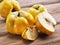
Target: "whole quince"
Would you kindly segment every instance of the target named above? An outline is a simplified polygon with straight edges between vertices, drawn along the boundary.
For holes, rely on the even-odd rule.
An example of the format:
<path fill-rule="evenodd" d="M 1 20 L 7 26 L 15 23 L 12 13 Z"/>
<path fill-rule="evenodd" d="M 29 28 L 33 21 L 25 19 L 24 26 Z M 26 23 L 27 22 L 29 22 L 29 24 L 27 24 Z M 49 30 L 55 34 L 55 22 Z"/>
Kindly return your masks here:
<path fill-rule="evenodd" d="M 43 12 L 48 10 L 44 7 L 44 6 L 40 4 L 35 4 L 37 5 L 34 5 L 26 11 L 33 15 L 34 19 L 36 16 L 37 14 L 38 16 L 38 14 Z"/>
<path fill-rule="evenodd" d="M 24 31 L 28 24 L 28 22 L 23 16 L 22 18 L 18 12 L 12 12 L 14 13 L 10 13 L 7 18 L 6 23 L 7 30 L 9 33 L 16 34 L 20 34 Z"/>
<path fill-rule="evenodd" d="M 3 18 L 7 18 L 7 17 L 9 14 L 10 13 L 14 10 L 15 11 L 19 11 L 21 9 L 19 3 L 15 0 L 3 0 L 1 3 L 0 13 Z"/>
<path fill-rule="evenodd" d="M 22 31 L 23 33 L 25 29 L 30 26 L 34 25 L 34 20 L 33 16 L 29 13 L 24 11 L 20 11 L 16 12 L 13 12 L 8 15 L 6 22 L 7 31 L 12 34 L 16 34 L 21 35 L 22 33 Z"/>

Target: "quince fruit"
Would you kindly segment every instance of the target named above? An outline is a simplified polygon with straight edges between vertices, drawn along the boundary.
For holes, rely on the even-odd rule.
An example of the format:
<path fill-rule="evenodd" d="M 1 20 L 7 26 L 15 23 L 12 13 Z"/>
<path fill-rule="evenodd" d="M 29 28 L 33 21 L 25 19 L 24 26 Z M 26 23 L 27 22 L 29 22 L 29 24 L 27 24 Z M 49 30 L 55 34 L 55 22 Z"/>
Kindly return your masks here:
<path fill-rule="evenodd" d="M 8 32 L 12 34 L 14 34 L 21 35 L 22 33 L 26 28 L 28 24 L 28 21 L 23 17 L 21 17 L 19 12 L 13 12 L 9 14 L 6 21 L 6 27 Z"/>
<path fill-rule="evenodd" d="M 52 15 L 47 12 L 42 12 L 44 13 L 40 13 L 40 14 L 36 16 L 36 25 L 37 27 L 40 31 L 41 32 L 48 35 L 51 35 L 55 30 L 56 21 L 55 20 L 52 16 L 50 16 Z"/>
<path fill-rule="evenodd" d="M 34 18 L 33 17 L 30 13 L 23 11 L 18 11 L 16 12 L 11 12 L 8 16 L 6 21 L 6 25 L 8 32 L 12 33 L 13 34 L 22 34 L 22 33 L 26 28 L 27 27 L 33 26 L 35 22 L 34 23 Z"/>
<path fill-rule="evenodd" d="M 33 15 L 34 19 L 39 13 L 45 12 L 43 11 L 47 11 L 47 10 L 44 6 L 40 4 L 35 4 L 37 5 L 34 5 L 26 11 Z"/>
<path fill-rule="evenodd" d="M 22 38 L 28 40 L 35 40 L 36 39 L 38 35 L 38 31 L 35 26 L 31 26 L 33 27 L 27 27 L 23 33 L 22 34 Z"/>
<path fill-rule="evenodd" d="M 10 13 L 14 10 L 15 11 L 19 11 L 21 9 L 19 3 L 15 0 L 4 0 L 0 3 L 3 3 L 1 4 L 0 13 L 3 18 L 7 18 L 7 17 L 9 14 Z"/>

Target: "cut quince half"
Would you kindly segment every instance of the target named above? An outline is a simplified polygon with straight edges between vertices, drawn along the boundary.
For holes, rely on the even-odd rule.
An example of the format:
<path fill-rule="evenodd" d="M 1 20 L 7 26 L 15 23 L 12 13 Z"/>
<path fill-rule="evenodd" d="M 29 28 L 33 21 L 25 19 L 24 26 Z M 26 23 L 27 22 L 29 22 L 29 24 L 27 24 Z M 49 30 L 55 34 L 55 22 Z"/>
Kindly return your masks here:
<path fill-rule="evenodd" d="M 33 27 L 29 27 L 25 29 L 25 30 L 22 34 L 22 38 L 28 40 L 35 40 L 37 38 L 38 34 L 38 29 L 37 31 L 34 25 Z"/>
<path fill-rule="evenodd" d="M 55 31 L 55 27 L 54 27 L 56 24 L 56 22 L 54 18 L 47 12 L 42 12 L 44 13 L 40 13 L 36 18 L 36 25 L 39 30 L 43 33 L 48 34 L 46 35 L 50 35 Z"/>

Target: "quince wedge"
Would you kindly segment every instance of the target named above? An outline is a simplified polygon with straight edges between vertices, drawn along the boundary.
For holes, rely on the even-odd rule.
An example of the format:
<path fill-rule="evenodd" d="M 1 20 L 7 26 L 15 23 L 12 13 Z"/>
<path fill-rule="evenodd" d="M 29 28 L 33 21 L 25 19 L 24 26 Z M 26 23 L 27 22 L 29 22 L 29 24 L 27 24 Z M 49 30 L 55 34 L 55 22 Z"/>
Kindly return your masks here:
<path fill-rule="evenodd" d="M 38 31 L 35 26 L 31 26 L 33 27 L 27 27 L 23 33 L 22 34 L 22 38 L 27 40 L 31 40 L 32 41 L 36 39 L 38 35 Z"/>

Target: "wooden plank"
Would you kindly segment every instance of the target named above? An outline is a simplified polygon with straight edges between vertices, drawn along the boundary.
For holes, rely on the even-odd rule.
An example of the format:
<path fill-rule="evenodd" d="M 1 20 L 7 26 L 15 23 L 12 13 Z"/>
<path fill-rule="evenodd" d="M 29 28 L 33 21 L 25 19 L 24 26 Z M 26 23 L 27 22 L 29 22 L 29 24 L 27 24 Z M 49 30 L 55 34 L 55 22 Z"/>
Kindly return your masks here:
<path fill-rule="evenodd" d="M 60 0 L 51 0 L 53 1 L 49 0 L 38 0 L 40 1 L 34 0 L 24 0 L 26 1 L 22 0 L 18 0 L 21 4 L 22 8 L 23 6 L 22 10 L 26 10 L 31 7 L 25 7 L 28 6 L 32 6 L 34 4 L 39 3 L 44 4 L 48 4 L 50 5 L 46 5 L 44 6 L 48 9 L 49 13 L 51 13 L 54 18 L 55 18 L 58 23 L 56 26 L 56 30 L 53 35 L 49 36 L 46 36 L 42 34 L 39 34 L 39 36 L 36 40 L 32 42 L 33 41 L 28 41 L 21 38 L 21 36 L 13 35 L 9 34 L 6 29 L 5 21 L 6 20 L 0 17 L 0 45 L 30 45 L 28 44 L 33 45 L 41 45 L 39 44 L 44 45 L 59 45 L 60 43 L 60 3 L 57 2 L 60 2 Z M 50 4 L 52 3 L 57 3 L 55 4 Z M 23 2 L 23 3 L 22 4 L 22 2 Z"/>
<path fill-rule="evenodd" d="M 49 0 L 16 0 L 20 2 L 18 3 L 20 3 L 22 7 L 31 6 L 35 4 L 41 3 L 42 4 L 49 4 L 58 3 L 59 2 L 60 4 L 60 0 L 51 0 L 53 1 Z"/>
<path fill-rule="evenodd" d="M 0 16 L 0 24 L 6 21 L 5 20 L 5 19 Z"/>
<path fill-rule="evenodd" d="M 17 45 L 15 44 L 19 45 L 30 44 L 31 42 L 32 41 L 27 41 L 22 39 L 21 36 L 14 35 L 8 34 L 6 36 L 0 37 L 0 45 L 5 45 L 3 44 L 8 45 Z"/>
<path fill-rule="evenodd" d="M 8 34 L 8 32 L 7 32 L 5 23 L 3 22 L 4 23 L 0 24 L 0 37 L 2 37 Z"/>

